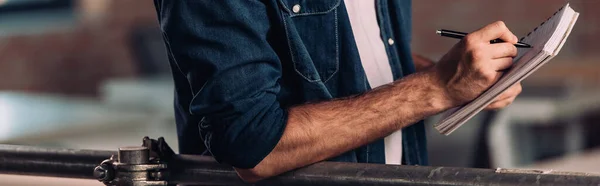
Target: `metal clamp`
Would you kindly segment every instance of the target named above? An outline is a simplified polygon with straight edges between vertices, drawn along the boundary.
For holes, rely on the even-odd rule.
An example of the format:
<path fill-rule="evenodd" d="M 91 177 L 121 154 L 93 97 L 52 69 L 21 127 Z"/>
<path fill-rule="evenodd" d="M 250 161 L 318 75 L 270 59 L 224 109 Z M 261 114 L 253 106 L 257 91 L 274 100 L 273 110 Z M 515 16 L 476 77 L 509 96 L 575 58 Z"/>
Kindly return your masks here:
<path fill-rule="evenodd" d="M 109 159 L 105 160 L 94 169 L 94 177 L 108 186 L 168 186 L 166 179 L 168 175 L 167 166 L 167 161 L 175 154 L 166 143 L 162 137 L 157 140 L 154 140 L 147 137 L 144 137 L 142 146 L 130 147 L 125 147 L 119 148 L 118 155 L 115 160 L 114 155 Z"/>

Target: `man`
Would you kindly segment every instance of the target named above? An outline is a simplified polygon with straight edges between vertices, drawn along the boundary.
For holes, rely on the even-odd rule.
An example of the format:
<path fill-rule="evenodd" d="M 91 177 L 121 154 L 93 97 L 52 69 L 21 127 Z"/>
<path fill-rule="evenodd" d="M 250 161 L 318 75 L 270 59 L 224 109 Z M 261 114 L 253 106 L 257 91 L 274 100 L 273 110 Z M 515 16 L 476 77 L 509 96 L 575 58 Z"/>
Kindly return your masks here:
<path fill-rule="evenodd" d="M 289 0 L 229 0 L 225 1 L 191 0 L 155 0 L 158 17 L 168 51 L 176 88 L 175 107 L 181 154 L 211 154 L 218 162 L 231 164 L 243 180 L 253 182 L 323 160 L 355 162 L 418 165 L 427 165 L 427 158 L 423 119 L 472 100 L 493 84 L 501 75 L 503 70 L 510 67 L 517 50 L 513 45 L 518 40 L 502 22 L 495 22 L 474 32 L 458 43 L 435 65 L 425 58 L 412 55 L 409 48 L 411 32 L 411 1 L 361 0 L 325 0 L 311 1 Z M 511 103 L 521 90 L 520 84 L 508 90 L 489 106 L 490 110 L 501 108 Z M 495 38 L 503 39 L 507 43 L 489 44 Z"/>

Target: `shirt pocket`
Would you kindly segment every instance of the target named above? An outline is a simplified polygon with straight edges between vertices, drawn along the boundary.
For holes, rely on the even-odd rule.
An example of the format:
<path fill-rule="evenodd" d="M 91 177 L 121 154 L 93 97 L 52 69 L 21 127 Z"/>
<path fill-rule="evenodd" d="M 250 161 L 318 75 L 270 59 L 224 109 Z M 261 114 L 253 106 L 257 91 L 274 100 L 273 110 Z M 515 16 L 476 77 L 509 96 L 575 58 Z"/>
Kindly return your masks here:
<path fill-rule="evenodd" d="M 335 75 L 338 71 L 339 67 L 339 54 L 338 21 L 338 10 L 341 0 L 279 0 L 280 8 L 282 12 L 284 25 L 285 28 L 294 69 L 300 76 L 310 82 L 325 82 Z"/>

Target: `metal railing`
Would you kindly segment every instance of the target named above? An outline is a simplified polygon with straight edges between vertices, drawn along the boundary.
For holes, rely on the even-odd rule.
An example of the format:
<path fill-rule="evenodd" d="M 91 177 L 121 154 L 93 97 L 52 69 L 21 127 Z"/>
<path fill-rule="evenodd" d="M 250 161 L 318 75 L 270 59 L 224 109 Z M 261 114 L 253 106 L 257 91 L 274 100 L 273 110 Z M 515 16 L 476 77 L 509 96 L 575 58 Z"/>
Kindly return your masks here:
<path fill-rule="evenodd" d="M 467 168 L 389 165 L 333 162 L 321 162 L 310 166 L 286 173 L 276 177 L 259 182 L 255 185 L 596 185 L 600 184 L 600 176 L 592 174 L 548 171 L 501 169 L 479 169 Z M 103 178 L 107 181 L 108 173 L 113 174 L 113 178 L 124 179 L 132 179 L 118 172 L 125 170 L 130 171 L 135 170 L 149 171 L 135 166 L 146 164 L 151 164 L 155 161 L 126 164 L 125 156 L 135 157 L 121 150 L 116 151 L 77 150 L 8 145 L 0 145 L 0 174 L 12 174 L 91 179 L 99 179 Z M 229 185 L 245 185 L 230 166 L 215 162 L 210 156 L 173 155 L 169 158 L 154 162 L 162 165 L 162 174 L 140 174 L 147 178 L 161 181 L 167 185 L 182 184 Z M 98 172 L 101 163 L 106 163 L 107 159 L 111 160 L 115 169 L 110 171 Z M 151 182 L 138 182 L 128 180 L 125 185 L 152 185 Z M 151 157 L 154 148 L 149 148 Z M 120 162 L 113 157 L 119 155 Z"/>

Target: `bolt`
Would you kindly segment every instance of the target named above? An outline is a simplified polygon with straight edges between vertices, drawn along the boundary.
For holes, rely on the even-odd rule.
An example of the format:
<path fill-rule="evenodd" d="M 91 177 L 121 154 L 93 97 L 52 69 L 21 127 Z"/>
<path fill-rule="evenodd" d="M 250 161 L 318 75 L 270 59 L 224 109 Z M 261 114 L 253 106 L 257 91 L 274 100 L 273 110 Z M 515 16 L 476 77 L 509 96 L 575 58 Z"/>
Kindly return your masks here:
<path fill-rule="evenodd" d="M 100 181 L 109 181 L 113 179 L 113 170 L 105 164 L 98 165 L 100 166 L 95 167 L 94 172 L 93 174 L 96 179 Z"/>
<path fill-rule="evenodd" d="M 104 180 L 106 178 L 107 174 L 107 170 L 102 166 L 97 166 L 96 168 L 95 166 L 94 173 L 94 177 L 99 180 Z"/>

